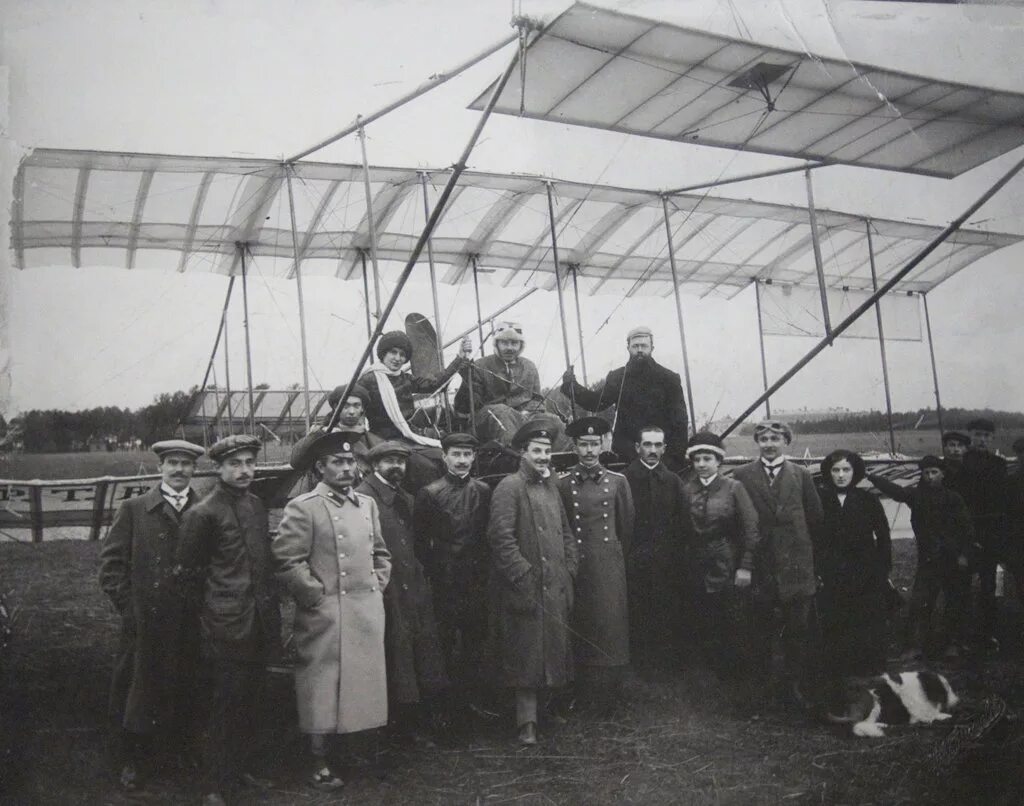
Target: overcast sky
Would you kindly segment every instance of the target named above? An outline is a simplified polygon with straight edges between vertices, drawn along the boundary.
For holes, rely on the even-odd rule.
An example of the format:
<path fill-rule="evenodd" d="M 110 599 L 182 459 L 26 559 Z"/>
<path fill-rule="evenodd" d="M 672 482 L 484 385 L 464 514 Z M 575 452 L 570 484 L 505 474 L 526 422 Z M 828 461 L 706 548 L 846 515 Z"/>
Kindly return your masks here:
<path fill-rule="evenodd" d="M 313 143 L 507 34 L 513 4 L 507 0 L 416 2 L 374 0 L 94 2 L 6 0 L 0 63 L 9 67 L 9 138 L 22 146 L 281 158 Z M 156 394 L 199 384 L 213 342 L 226 278 L 55 267 L 16 272 L 9 279 L 8 325 L 13 354 L 11 412 L 32 408 L 144 405 Z M 1024 92 L 1020 59 L 1024 38 L 1020 8 L 808 0 L 637 2 L 604 3 L 718 32 L 948 79 Z M 788 164 L 773 158 L 494 116 L 470 161 L 473 169 L 535 173 L 582 181 L 664 188 Z M 1023 246 L 1018 244 L 963 271 L 930 295 L 944 404 L 1019 409 L 1024 391 L 1021 315 Z M 736 415 L 761 389 L 753 295 L 749 289 L 728 303 L 684 297 L 697 412 Z M 822 207 L 881 217 L 948 223 L 1024 152 L 1020 149 L 950 181 L 833 166 L 815 173 L 816 202 Z M 465 107 L 492 80 L 512 54 L 506 49 L 462 76 L 367 129 L 371 163 L 416 167 L 449 165 L 456 159 L 478 116 Z M 360 287 L 338 281 L 310 279 L 306 284 L 312 386 L 329 388 L 346 380 L 365 338 Z M 776 399 L 777 408 L 880 408 L 883 404 L 876 343 L 842 340 L 804 371 Z M 622 361 L 624 332 L 643 320 L 656 327 L 656 358 L 681 370 L 679 341 L 672 302 L 596 296 L 582 312 L 591 380 Z M 258 265 L 250 285 L 255 380 L 283 386 L 301 379 L 294 284 L 260 279 Z M 540 291 L 514 315 L 526 328 L 529 355 L 540 363 L 544 383 L 554 382 L 564 367 L 554 296 Z M 900 342 L 889 349 L 896 409 L 915 408 L 933 403 L 926 345 Z M 1024 177 L 1018 177 L 975 217 L 979 227 L 1023 233 Z M 721 195 L 804 204 L 800 174 L 723 188 Z M 442 286 L 441 310 L 447 334 L 473 323 L 471 289 Z M 813 344 L 808 339 L 768 338 L 769 377 L 779 375 Z M 233 310 L 230 334 L 233 385 L 243 379 L 241 312 Z M 316 155 L 316 159 L 359 162 L 358 142 L 352 137 Z M 431 312 L 424 289 L 411 288 L 395 313 Z M 523 0 L 523 13 L 550 16 L 566 6 L 545 0 Z M 483 287 L 485 313 L 508 300 L 508 291 Z"/>

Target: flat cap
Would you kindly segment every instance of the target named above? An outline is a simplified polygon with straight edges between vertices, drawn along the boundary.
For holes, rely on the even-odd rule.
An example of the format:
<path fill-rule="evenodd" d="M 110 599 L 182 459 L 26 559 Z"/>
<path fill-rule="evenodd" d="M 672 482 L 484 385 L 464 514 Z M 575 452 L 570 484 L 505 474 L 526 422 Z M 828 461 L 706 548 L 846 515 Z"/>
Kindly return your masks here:
<path fill-rule="evenodd" d="M 370 395 L 367 389 L 359 384 L 355 384 L 349 394 L 349 397 L 357 397 L 362 401 L 364 408 L 368 406 L 370 401 Z M 334 388 L 328 395 L 328 403 L 332 410 L 336 408 L 345 392 L 347 385 L 341 385 Z"/>
<path fill-rule="evenodd" d="M 650 327 L 643 325 L 634 328 L 627 333 L 626 340 L 628 344 L 633 338 L 643 336 L 653 339 L 653 332 Z"/>
<path fill-rule="evenodd" d="M 207 453 L 210 458 L 217 462 L 221 462 L 229 456 L 240 451 L 249 450 L 256 452 L 262 447 L 262 442 L 256 436 L 241 434 L 239 435 L 231 435 L 220 440 L 210 447 Z"/>
<path fill-rule="evenodd" d="M 360 432 L 345 430 L 336 430 L 328 432 L 320 430 L 311 432 L 296 443 L 291 453 L 290 462 L 291 466 L 298 470 L 305 470 L 310 468 L 316 460 L 326 456 L 339 454 L 352 453 L 354 444 L 363 436 Z"/>
<path fill-rule="evenodd" d="M 785 440 L 786 444 L 792 443 L 792 431 L 789 425 L 784 422 L 775 420 L 766 420 L 757 424 L 754 429 L 754 436 L 755 442 L 762 433 L 774 433 L 781 434 Z"/>
<path fill-rule="evenodd" d="M 717 455 L 720 459 L 725 457 L 725 452 L 722 440 L 718 435 L 708 431 L 696 433 L 690 438 L 687 445 L 686 456 L 689 457 L 698 452 L 708 452 Z"/>
<path fill-rule="evenodd" d="M 995 423 L 991 419 L 985 418 L 975 418 L 967 423 L 966 428 L 969 431 L 977 431 L 990 433 L 995 433 L 996 429 Z"/>
<path fill-rule="evenodd" d="M 611 431 L 611 426 L 607 421 L 599 417 L 593 416 L 578 419 L 566 427 L 565 431 L 566 435 L 572 438 L 576 438 L 590 436 L 602 436 Z"/>
<path fill-rule="evenodd" d="M 203 455 L 207 450 L 203 447 L 185 440 L 174 439 L 155 442 L 150 449 L 161 458 L 168 454 L 178 453 L 186 455 L 193 459 L 195 459 Z"/>
<path fill-rule="evenodd" d="M 391 349 L 398 348 L 404 351 L 407 360 L 411 358 L 413 350 L 411 341 L 405 332 L 396 330 L 383 334 L 378 342 L 376 349 L 376 354 L 378 359 L 382 359 Z"/>
<path fill-rule="evenodd" d="M 959 442 L 966 446 L 970 446 L 972 441 L 970 436 L 963 432 L 952 430 L 942 434 L 942 445 L 944 446 L 950 442 Z"/>
<path fill-rule="evenodd" d="M 921 471 L 930 468 L 936 468 L 945 471 L 946 466 L 943 460 L 933 455 L 926 455 L 918 461 L 918 466 Z"/>
<path fill-rule="evenodd" d="M 445 451 L 454 447 L 471 448 L 475 450 L 479 445 L 478 439 L 471 434 L 460 432 L 453 432 L 442 437 L 441 442 L 441 448 Z"/>
<path fill-rule="evenodd" d="M 408 446 L 398 441 L 391 440 L 380 443 L 369 450 L 366 457 L 371 464 L 385 457 L 392 456 L 399 456 L 405 458 L 409 456 L 411 452 Z"/>

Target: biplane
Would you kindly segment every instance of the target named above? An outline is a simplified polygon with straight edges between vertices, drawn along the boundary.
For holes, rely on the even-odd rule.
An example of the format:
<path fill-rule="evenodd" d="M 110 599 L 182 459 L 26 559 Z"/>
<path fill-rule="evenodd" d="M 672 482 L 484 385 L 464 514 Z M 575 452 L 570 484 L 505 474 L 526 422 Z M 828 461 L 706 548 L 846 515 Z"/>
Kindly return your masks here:
<path fill-rule="evenodd" d="M 458 338 L 443 333 L 440 301 L 443 286 L 473 286 L 480 349 L 486 323 L 517 316 L 518 307 L 538 294 L 555 294 L 565 366 L 586 368 L 586 341 L 579 314 L 591 299 L 649 297 L 673 302 L 690 418 L 696 418 L 681 293 L 748 304 L 757 318 L 763 393 L 724 429 L 726 436 L 763 405 L 770 414 L 771 396 L 839 336 L 878 339 L 891 421 L 885 340 L 928 340 L 941 427 L 941 405 L 927 303 L 929 292 L 977 261 L 1022 241 L 1021 235 L 966 223 L 1024 167 L 1019 159 L 951 221 L 931 224 L 816 206 L 813 183 L 835 165 L 952 180 L 1024 145 L 1024 93 L 960 84 L 715 34 L 578 2 L 547 23 L 518 17 L 511 35 L 313 146 L 283 160 L 37 149 L 22 159 L 14 181 L 10 248 L 14 268 L 115 266 L 178 273 L 210 272 L 226 277 L 224 309 L 201 387 L 182 426 L 203 440 L 241 428 L 291 440 L 321 418 L 337 420 L 325 407 L 326 390 L 310 388 L 302 278 L 331 277 L 363 289 L 367 338 L 348 385 L 354 384 L 411 278 L 429 288 L 437 361 Z M 494 113 L 650 138 L 788 158 L 785 167 L 678 188 L 627 187 L 467 169 L 470 156 Z M 433 168 L 371 165 L 363 152 L 362 165 L 316 162 L 312 155 L 344 137 L 360 136 L 378 119 L 503 50 L 511 51 L 501 75 L 468 102 L 479 118 L 471 136 L 453 165 Z M 254 389 L 247 317 L 245 385 L 210 385 L 236 285 L 245 307 L 253 264 L 263 277 L 294 280 L 303 382 L 294 391 Z M 5 481 L 0 526 L 31 524 L 38 540 L 48 524 L 89 524 L 95 538 L 120 500 L 148 489 L 152 476 L 45 483 Z M 797 206 L 714 195 L 716 187 L 799 172 L 805 176 L 806 202 Z M 763 335 L 795 333 L 817 339 L 804 357 L 773 381 L 768 378 Z M 481 308 L 480 282 L 502 289 L 507 301 L 494 312 Z M 288 469 L 271 465 L 261 473 L 279 479 Z"/>

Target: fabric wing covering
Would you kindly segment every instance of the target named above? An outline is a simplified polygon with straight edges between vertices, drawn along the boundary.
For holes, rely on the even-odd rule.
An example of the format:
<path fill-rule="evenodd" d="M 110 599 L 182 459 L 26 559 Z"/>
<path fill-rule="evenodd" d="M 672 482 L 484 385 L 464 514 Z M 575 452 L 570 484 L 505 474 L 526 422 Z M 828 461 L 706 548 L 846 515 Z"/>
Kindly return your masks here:
<path fill-rule="evenodd" d="M 517 69 L 500 97 L 497 112 L 665 139 L 769 154 L 950 178 L 1024 143 L 1024 95 L 946 82 L 729 38 L 579 3 L 559 15 L 526 51 L 525 92 Z M 489 88 L 471 106 L 478 109 L 490 95 Z"/>
<path fill-rule="evenodd" d="M 239 244 L 246 244 L 250 268 L 264 277 L 293 278 L 295 262 L 286 175 L 292 171 L 298 251 L 303 273 L 360 281 L 370 244 L 362 166 L 301 162 L 289 168 L 276 161 L 38 149 L 24 159 L 15 178 L 11 244 L 13 266 L 123 267 L 128 270 L 240 273 Z M 670 295 L 673 284 L 660 194 L 652 191 L 575 183 L 538 177 L 465 171 L 431 240 L 441 282 L 471 282 L 474 257 L 482 281 L 509 287 L 554 287 L 546 186 L 553 187 L 561 269 L 575 269 L 581 293 Z M 817 287 L 808 211 L 801 207 L 689 194 L 667 196 L 679 284 L 688 294 L 733 296 L 756 279 L 775 285 Z M 378 256 L 385 280 L 396 278 L 425 225 L 424 198 L 432 208 L 449 175 L 448 169 L 370 168 Z M 872 289 L 865 218 L 819 208 L 817 218 L 827 286 L 844 292 Z M 983 256 L 1020 240 L 1020 236 L 962 228 L 895 287 L 897 292 L 925 292 Z M 879 283 L 891 275 L 940 231 L 939 227 L 882 219 L 870 220 Z M 414 272 L 428 272 L 425 254 Z"/>

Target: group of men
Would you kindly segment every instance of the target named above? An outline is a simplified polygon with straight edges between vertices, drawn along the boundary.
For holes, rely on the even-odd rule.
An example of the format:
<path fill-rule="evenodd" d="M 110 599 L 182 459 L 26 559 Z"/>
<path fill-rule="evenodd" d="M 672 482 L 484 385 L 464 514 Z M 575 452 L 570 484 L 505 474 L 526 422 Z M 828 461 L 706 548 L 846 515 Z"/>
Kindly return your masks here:
<path fill-rule="evenodd" d="M 540 411 L 535 368 L 521 354 L 522 336 L 508 328 L 499 332 L 495 360 L 470 362 L 464 352 L 439 378 L 414 378 L 403 368 L 412 351 L 405 334 L 385 334 L 377 350 L 379 360 L 343 400 L 344 388 L 334 391 L 337 427 L 317 429 L 297 444 L 290 463 L 313 480 L 287 504 L 273 539 L 262 502 L 251 491 L 260 441 L 246 434 L 226 437 L 205 452 L 217 467 L 217 483 L 200 501 L 189 484 L 202 448 L 177 439 L 156 443 L 162 480 L 151 492 L 121 505 L 102 550 L 101 584 L 123 616 L 124 633 L 110 700 L 122 731 L 121 785 L 139 787 L 152 736 L 193 733 L 204 723 L 204 803 L 216 806 L 241 782 L 253 782 L 258 771 L 247 766 L 252 707 L 267 660 L 276 655 L 282 628 L 277 594 L 285 591 L 295 604 L 291 635 L 298 725 L 309 741 L 309 782 L 322 791 L 342 787 L 331 750 L 334 737 L 386 726 L 397 738 L 419 741 L 440 725 L 493 717 L 496 690 L 512 691 L 517 741 L 535 745 L 544 718 L 559 719 L 559 700 L 547 694 L 574 682 L 576 702 L 603 712 L 616 704 L 626 668 L 677 670 L 683 664 L 686 603 L 704 614 L 703 642 L 712 646 L 737 627 L 721 604 L 728 589 L 749 587 L 755 601 L 754 670 L 770 674 L 773 636 L 783 635 L 784 692 L 801 705 L 816 580 L 813 544 L 821 532 L 822 507 L 808 471 L 784 458 L 792 435 L 786 424 L 769 420 L 754 429 L 759 456 L 725 479 L 717 472 L 725 450 L 716 434 L 688 434 L 679 377 L 652 361 L 653 335 L 644 328 L 629 333 L 627 365 L 610 373 L 600 392 L 585 391 L 567 372 L 562 387 L 577 405 L 598 410 L 617 405 L 615 425 L 595 416 L 579 419 L 565 429 L 579 460 L 561 479 L 550 464 L 562 422 Z M 488 428 L 520 456 L 519 468 L 492 487 L 470 475 L 481 442 L 471 433 L 455 432 L 436 440 L 414 425 L 413 390 L 434 390 L 456 372 L 463 373 L 471 427 Z M 992 514 L 977 480 L 990 471 L 969 459 L 978 536 Z M 630 462 L 621 475 L 601 463 L 609 432 L 616 454 Z M 737 507 L 735 536 L 711 525 L 723 507 Z M 200 664 L 206 671 L 207 704 L 200 714 L 193 703 Z M 689 459 L 695 471 L 685 481 L 666 462 Z"/>

